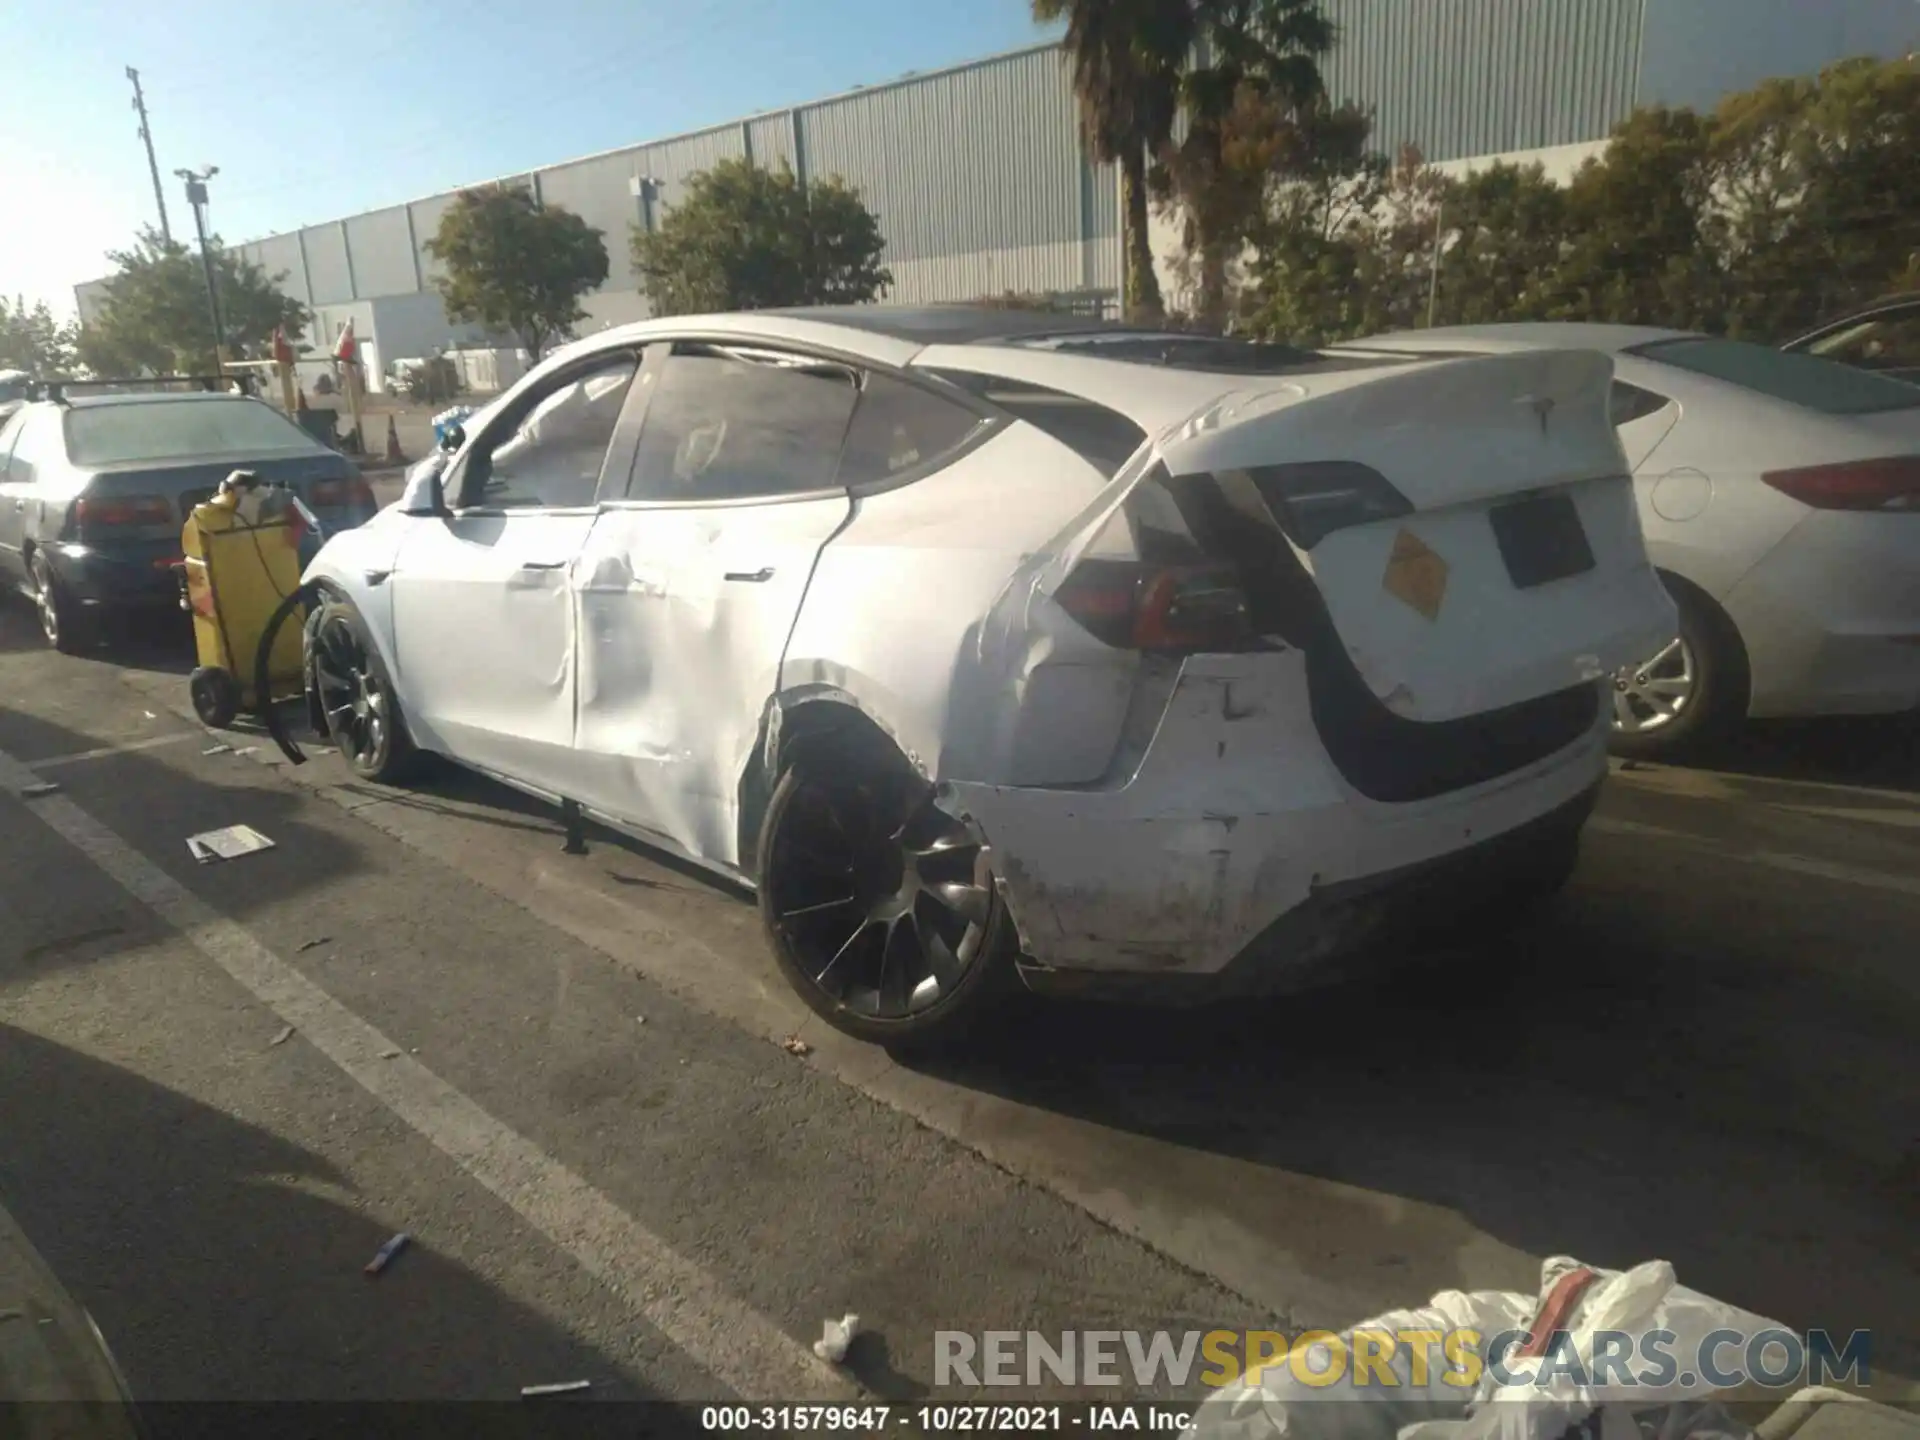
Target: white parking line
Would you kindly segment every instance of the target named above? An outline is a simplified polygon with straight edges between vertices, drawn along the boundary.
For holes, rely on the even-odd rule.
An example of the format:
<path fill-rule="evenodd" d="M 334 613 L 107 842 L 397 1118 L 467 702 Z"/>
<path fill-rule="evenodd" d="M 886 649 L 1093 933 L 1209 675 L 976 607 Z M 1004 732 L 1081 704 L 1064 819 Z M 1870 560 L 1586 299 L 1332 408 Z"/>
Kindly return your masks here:
<path fill-rule="evenodd" d="M 630 1310 L 741 1398 L 835 1401 L 857 1398 L 857 1387 L 762 1315 L 730 1296 L 705 1269 L 681 1256 L 590 1184 L 428 1069 L 237 925 L 194 895 L 61 793 L 19 802 L 301 1035 L 370 1094 L 620 1296 Z M 35 770 L 0 750 L 0 789 L 17 791 L 34 783 Z"/>
<path fill-rule="evenodd" d="M 1736 850 L 1713 839 L 1698 834 L 1600 815 L 1588 821 L 1588 828 L 1603 833 L 1652 837 L 1683 844 L 1703 853 L 1734 863 L 1752 865 L 1854 885 L 1920 897 L 1920 879 L 1786 853 Z"/>
<path fill-rule="evenodd" d="M 175 732 L 56 756 L 45 759 L 28 762 L 28 768 L 37 771 L 64 766 L 126 753 L 143 751 L 181 743 L 201 737 L 201 732 Z"/>

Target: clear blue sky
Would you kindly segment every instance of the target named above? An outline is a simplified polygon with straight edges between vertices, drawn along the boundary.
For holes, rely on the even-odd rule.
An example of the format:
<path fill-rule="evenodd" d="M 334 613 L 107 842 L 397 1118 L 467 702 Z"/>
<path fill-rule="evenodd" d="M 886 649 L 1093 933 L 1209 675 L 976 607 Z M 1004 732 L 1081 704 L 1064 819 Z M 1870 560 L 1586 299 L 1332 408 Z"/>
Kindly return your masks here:
<path fill-rule="evenodd" d="M 108 272 L 105 255 L 157 217 L 124 67 L 141 71 L 175 238 L 191 238 L 192 224 L 175 168 L 220 167 L 210 187 L 212 225 L 230 243 L 878 82 L 1050 38 L 1032 22 L 1027 0 L 471 0 L 331 0 L 327 5 L 203 0 L 60 0 L 7 27 L 0 101 L 0 158 L 9 220 L 0 227 L 0 294 L 46 300 L 62 316 L 72 313 L 72 285 Z"/>

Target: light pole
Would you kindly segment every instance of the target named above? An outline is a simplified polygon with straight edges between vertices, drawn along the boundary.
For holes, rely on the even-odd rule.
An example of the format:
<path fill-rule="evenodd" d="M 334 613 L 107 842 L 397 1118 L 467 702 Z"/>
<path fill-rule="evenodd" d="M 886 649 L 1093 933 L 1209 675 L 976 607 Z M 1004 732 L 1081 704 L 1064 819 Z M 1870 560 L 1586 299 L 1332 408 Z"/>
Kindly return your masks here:
<path fill-rule="evenodd" d="M 197 173 L 188 169 L 179 169 L 174 172 L 184 182 L 186 196 L 193 211 L 196 231 L 199 241 L 211 323 L 213 328 L 215 368 L 216 375 L 223 379 L 225 358 L 224 333 L 218 299 L 214 267 L 212 262 L 205 219 L 208 197 L 206 182 L 218 173 L 218 166 L 209 166 L 203 171 Z"/>

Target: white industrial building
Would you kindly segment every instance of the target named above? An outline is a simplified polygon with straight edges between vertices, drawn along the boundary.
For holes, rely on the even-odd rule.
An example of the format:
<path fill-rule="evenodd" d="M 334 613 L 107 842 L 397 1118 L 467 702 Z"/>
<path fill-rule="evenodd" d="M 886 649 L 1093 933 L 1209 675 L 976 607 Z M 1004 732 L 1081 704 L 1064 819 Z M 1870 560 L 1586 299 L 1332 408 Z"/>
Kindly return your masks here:
<path fill-rule="evenodd" d="M 1091 165 L 1079 141 L 1075 104 L 1059 47 L 1046 44 L 503 178 L 529 186 L 543 203 L 567 206 L 605 233 L 611 268 L 607 283 L 586 301 L 591 329 L 647 316 L 629 260 L 629 227 L 657 225 L 693 174 L 728 156 L 792 165 L 802 177 L 837 174 L 860 188 L 887 238 L 892 303 L 959 301 L 1011 291 L 1069 293 L 1116 301 L 1123 273 L 1117 179 L 1111 168 Z M 1659 103 L 1705 108 L 1772 75 L 1806 75 L 1849 55 L 1899 56 L 1920 48 L 1920 5 L 1913 0 L 1325 0 L 1342 36 L 1324 71 L 1333 98 L 1373 106 L 1380 148 L 1416 143 L 1429 160 L 1454 167 L 1492 158 L 1539 160 L 1561 177 L 1603 146 L 1611 128 L 1639 105 Z M 434 287 L 436 264 L 422 251 L 456 190 L 245 243 L 238 247 L 314 313 L 313 338 L 329 343 L 351 318 L 374 375 L 386 362 L 486 340 L 477 330 L 449 324 Z M 82 319 L 100 310 L 104 280 L 75 288 Z M 1156 225 L 1155 251 L 1169 257 L 1178 248 L 1172 225 Z"/>

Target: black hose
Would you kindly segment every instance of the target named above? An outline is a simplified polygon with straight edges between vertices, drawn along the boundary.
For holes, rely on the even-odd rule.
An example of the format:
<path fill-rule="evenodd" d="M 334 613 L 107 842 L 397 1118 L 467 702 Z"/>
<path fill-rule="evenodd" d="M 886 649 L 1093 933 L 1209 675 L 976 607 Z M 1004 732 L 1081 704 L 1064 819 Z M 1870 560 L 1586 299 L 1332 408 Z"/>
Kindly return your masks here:
<path fill-rule="evenodd" d="M 298 586 L 280 602 L 265 625 L 256 654 L 254 678 L 254 691 L 260 716 L 272 738 L 291 763 L 297 766 L 306 762 L 305 754 L 287 732 L 272 698 L 271 687 L 271 660 L 274 643 L 282 626 L 297 610 L 313 604 L 321 592 L 317 582 L 307 582 Z M 305 668 L 303 659 L 302 682 L 304 688 Z"/>

